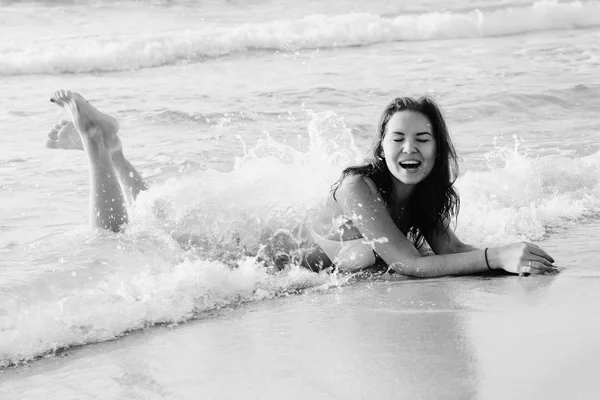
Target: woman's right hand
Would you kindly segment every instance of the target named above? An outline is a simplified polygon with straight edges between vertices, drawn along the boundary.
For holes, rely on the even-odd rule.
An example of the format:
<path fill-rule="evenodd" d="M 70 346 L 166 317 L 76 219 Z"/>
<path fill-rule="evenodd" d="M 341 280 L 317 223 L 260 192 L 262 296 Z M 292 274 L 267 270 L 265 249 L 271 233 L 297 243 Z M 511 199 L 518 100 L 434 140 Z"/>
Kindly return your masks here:
<path fill-rule="evenodd" d="M 518 274 L 540 274 L 561 272 L 561 268 L 553 265 L 554 259 L 542 249 L 535 244 L 524 242 L 520 242 L 497 248 L 488 248 L 488 261 L 492 269 L 502 269 L 508 272 Z"/>

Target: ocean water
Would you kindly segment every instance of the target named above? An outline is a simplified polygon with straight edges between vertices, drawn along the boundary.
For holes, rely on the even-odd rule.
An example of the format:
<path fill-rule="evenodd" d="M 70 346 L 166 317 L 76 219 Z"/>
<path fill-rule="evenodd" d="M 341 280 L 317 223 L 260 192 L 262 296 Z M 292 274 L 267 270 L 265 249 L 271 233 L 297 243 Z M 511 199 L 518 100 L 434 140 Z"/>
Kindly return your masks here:
<path fill-rule="evenodd" d="M 464 242 L 483 247 L 527 240 L 546 246 L 565 271 L 557 279 L 585 279 L 592 287 L 600 276 L 596 256 L 600 234 L 600 15 L 599 1 L 387 1 L 357 2 L 342 0 L 295 2 L 289 0 L 57 1 L 0 1 L 0 8 L 0 244 L 0 367 L 19 365 L 70 347 L 115 339 L 131 331 L 159 324 L 169 326 L 208 316 L 213 312 L 276 298 L 360 285 L 354 277 L 318 274 L 293 266 L 276 274 L 267 273 L 255 260 L 255 254 L 277 230 L 293 231 L 313 209 L 322 205 L 343 167 L 360 161 L 369 148 L 381 110 L 394 96 L 433 96 L 443 108 L 462 163 L 457 186 L 463 203 L 455 231 Z M 60 88 L 76 91 L 119 121 L 126 155 L 152 186 L 137 200 L 128 229 L 120 235 L 94 231 L 88 227 L 88 165 L 83 152 L 47 150 L 43 145 L 51 125 L 67 116 L 48 100 Z"/>

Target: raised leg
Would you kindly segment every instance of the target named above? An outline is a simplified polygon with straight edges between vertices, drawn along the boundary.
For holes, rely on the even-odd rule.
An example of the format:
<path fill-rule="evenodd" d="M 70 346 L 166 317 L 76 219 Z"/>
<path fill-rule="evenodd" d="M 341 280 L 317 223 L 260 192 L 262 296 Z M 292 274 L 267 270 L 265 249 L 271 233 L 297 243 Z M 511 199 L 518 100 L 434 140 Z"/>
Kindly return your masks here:
<path fill-rule="evenodd" d="M 148 187 L 140 173 L 137 170 L 125 157 L 121 148 L 112 151 L 111 155 L 116 172 L 123 191 L 127 195 L 127 199 L 135 200 L 140 191 L 147 190 Z M 84 150 L 80 135 L 74 125 L 71 121 L 62 120 L 55 124 L 48 134 L 48 138 L 45 146 L 51 149 L 80 150 Z"/>
<path fill-rule="evenodd" d="M 115 119 L 99 111 L 85 100 L 81 95 L 70 91 L 58 90 L 51 99 L 51 101 L 64 108 L 71 117 L 73 125 L 80 135 L 82 146 L 88 157 L 90 168 L 90 218 L 92 225 L 117 232 L 123 224 L 128 222 L 128 218 L 124 196 L 111 155 L 121 151 L 122 147 L 121 142 L 117 134 L 119 126 Z M 57 145 L 59 136 L 57 132 Z"/>
<path fill-rule="evenodd" d="M 125 157 L 121 149 L 120 149 L 112 153 L 112 159 L 120 182 L 124 191 L 129 195 L 128 198 L 135 200 L 140 191 L 148 190 L 148 186 L 141 175 L 137 170 Z"/>

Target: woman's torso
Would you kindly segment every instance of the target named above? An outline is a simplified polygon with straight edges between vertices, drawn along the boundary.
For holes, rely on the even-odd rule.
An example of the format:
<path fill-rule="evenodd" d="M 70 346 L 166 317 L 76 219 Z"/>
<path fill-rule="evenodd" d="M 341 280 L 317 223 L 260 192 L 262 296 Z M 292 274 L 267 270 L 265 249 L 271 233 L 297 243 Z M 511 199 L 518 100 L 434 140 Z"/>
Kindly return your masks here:
<path fill-rule="evenodd" d="M 350 218 L 345 215 L 342 206 L 330 195 L 325 205 L 321 208 L 313 213 L 310 223 L 314 232 L 330 240 L 343 241 L 355 240 L 363 238 L 362 234 Z M 386 207 L 389 214 L 397 228 L 405 235 L 408 233 L 409 228 L 405 209 L 388 204 Z M 360 177 L 369 187 L 372 194 L 381 196 L 381 193 L 374 182 L 369 177 Z"/>
<path fill-rule="evenodd" d="M 344 270 L 354 270 L 368 268 L 378 263 L 378 258 L 371 243 L 363 238 L 362 234 L 349 217 L 345 215 L 342 207 L 331 195 L 326 204 L 312 215 L 310 223 L 314 242 L 321 248 L 338 268 Z M 405 213 L 402 208 L 388 206 L 387 211 L 400 231 L 406 234 L 409 228 L 406 222 Z M 373 195 L 381 195 L 380 191 L 371 179 L 364 177 L 361 178 L 368 185 Z"/>

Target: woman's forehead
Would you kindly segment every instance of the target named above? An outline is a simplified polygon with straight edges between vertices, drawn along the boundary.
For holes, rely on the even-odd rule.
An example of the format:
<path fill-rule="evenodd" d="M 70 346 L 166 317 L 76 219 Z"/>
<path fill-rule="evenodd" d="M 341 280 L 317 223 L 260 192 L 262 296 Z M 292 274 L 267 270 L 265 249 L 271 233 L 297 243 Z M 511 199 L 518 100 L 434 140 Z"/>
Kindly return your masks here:
<path fill-rule="evenodd" d="M 404 133 L 412 133 L 409 131 L 418 130 L 419 132 L 426 131 L 431 132 L 431 124 L 428 118 L 423 113 L 406 110 L 397 112 L 393 115 L 388 122 L 387 127 L 387 131 L 394 131 L 399 130 Z M 403 130 L 409 130 L 406 132 Z"/>

